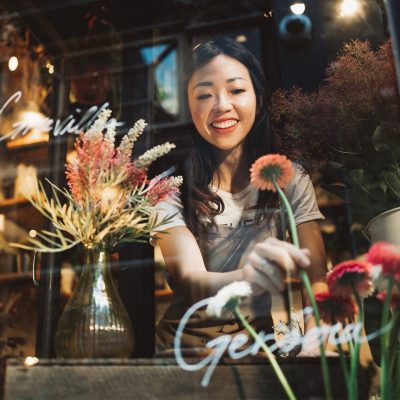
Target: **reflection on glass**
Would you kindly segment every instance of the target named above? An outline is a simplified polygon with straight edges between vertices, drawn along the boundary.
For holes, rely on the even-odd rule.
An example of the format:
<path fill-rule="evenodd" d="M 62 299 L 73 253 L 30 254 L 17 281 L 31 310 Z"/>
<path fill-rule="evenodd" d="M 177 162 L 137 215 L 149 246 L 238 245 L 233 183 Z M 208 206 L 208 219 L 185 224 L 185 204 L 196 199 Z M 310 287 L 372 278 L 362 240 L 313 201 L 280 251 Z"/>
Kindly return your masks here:
<path fill-rule="evenodd" d="M 155 104 L 161 106 L 162 110 L 173 115 L 177 115 L 179 110 L 178 93 L 177 70 L 177 53 L 175 48 L 155 67 Z"/>
<path fill-rule="evenodd" d="M 150 103 L 153 111 L 154 123 L 176 121 L 179 113 L 179 84 L 177 75 L 178 71 L 178 56 L 176 43 L 160 43 L 141 47 L 136 50 L 133 56 L 133 61 L 136 66 L 134 78 L 134 98 L 137 102 Z"/>

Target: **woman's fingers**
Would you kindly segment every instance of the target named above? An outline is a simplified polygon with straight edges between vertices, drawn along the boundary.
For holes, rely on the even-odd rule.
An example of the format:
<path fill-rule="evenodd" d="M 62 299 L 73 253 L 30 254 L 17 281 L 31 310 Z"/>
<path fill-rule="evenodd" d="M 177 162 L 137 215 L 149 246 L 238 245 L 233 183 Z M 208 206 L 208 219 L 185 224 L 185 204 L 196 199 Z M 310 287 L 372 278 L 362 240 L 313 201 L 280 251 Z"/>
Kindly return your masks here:
<path fill-rule="evenodd" d="M 275 295 L 284 290 L 284 277 L 287 271 L 295 272 L 298 266 L 307 268 L 310 264 L 310 253 L 308 249 L 299 249 L 290 243 L 284 242 L 274 238 L 270 238 L 257 244 L 252 252 L 249 254 L 247 262 L 244 268 L 244 278 L 251 283 L 256 294 L 267 291 Z"/>
<path fill-rule="evenodd" d="M 267 270 L 262 272 L 254 267 L 251 263 L 247 263 L 243 269 L 244 275 L 244 279 L 250 283 L 252 287 L 254 295 L 258 295 L 264 292 L 268 292 L 272 294 L 279 294 L 283 290 L 284 286 L 283 280 L 281 274 L 276 272 L 277 267 L 271 268 L 271 273 L 268 273 Z M 270 278 L 273 273 L 277 277 Z M 278 282 L 276 283 L 277 278 Z"/>
<path fill-rule="evenodd" d="M 284 270 L 294 272 L 297 265 L 304 268 L 310 266 L 309 249 L 299 249 L 295 246 L 289 243 L 274 238 L 270 238 L 257 244 L 254 249 L 257 254 L 266 259 L 276 263 Z"/>
<path fill-rule="evenodd" d="M 267 280 L 274 289 L 274 293 L 282 291 L 284 288 L 284 281 L 280 272 L 280 268 L 273 262 L 269 261 L 262 257 L 256 252 L 253 252 L 249 255 L 248 260 L 249 262 L 256 271 L 258 279 L 262 280 L 263 286 L 265 286 Z"/>

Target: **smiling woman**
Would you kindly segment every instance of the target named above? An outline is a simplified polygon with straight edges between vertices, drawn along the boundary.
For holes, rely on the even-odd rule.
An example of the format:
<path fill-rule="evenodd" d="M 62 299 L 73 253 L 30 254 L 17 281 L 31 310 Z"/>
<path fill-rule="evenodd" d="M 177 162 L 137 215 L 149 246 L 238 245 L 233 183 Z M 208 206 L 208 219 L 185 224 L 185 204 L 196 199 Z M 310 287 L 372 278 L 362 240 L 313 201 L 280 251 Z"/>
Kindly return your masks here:
<path fill-rule="evenodd" d="M 199 134 L 210 144 L 221 150 L 231 150 L 239 146 L 244 140 L 254 123 L 256 106 L 256 96 L 248 70 L 243 64 L 231 57 L 222 54 L 212 59 L 209 63 L 195 71 L 189 82 L 188 89 L 188 100 L 193 122 Z"/>
<path fill-rule="evenodd" d="M 276 299 L 280 299 L 287 270 L 295 271 L 298 267 L 307 268 L 315 289 L 325 288 L 325 253 L 317 220 L 323 218 L 317 207 L 313 188 L 309 177 L 296 165 L 294 178 L 285 190 L 294 212 L 302 250 L 284 241 L 280 224 L 280 206 L 276 194 L 259 190 L 250 184 L 249 168 L 256 159 L 270 152 L 268 144 L 268 101 L 266 80 L 259 64 L 253 55 L 242 46 L 230 39 L 220 38 L 200 43 L 193 48 L 192 67 L 187 87 L 188 102 L 193 122 L 193 148 L 187 159 L 183 170 L 184 186 L 177 206 L 165 201 L 158 206 L 158 217 L 172 216 L 171 221 L 162 228 L 169 234 L 157 233 L 157 239 L 166 263 L 174 293 L 174 300 L 157 327 L 157 342 L 159 349 L 172 347 L 179 322 L 192 303 L 216 294 L 220 288 L 234 281 L 248 281 L 256 295 L 246 307 L 247 320 L 257 331 L 272 332 L 274 323 L 271 317 L 271 309 Z M 199 308 L 190 318 L 181 338 L 182 347 L 203 347 L 210 340 L 223 334 L 242 332 L 243 326 L 232 318 L 211 319 Z M 301 298 L 297 299 L 296 310 L 302 309 Z"/>

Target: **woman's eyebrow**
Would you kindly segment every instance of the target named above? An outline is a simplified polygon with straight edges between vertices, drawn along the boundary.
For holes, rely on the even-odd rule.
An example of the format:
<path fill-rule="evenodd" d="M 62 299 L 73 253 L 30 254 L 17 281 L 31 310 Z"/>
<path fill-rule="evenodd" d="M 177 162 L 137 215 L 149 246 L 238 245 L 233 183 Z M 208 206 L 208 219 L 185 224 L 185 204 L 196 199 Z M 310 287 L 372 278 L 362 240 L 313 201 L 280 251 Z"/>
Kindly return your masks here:
<path fill-rule="evenodd" d="M 193 90 L 197 88 L 198 87 L 207 87 L 215 85 L 210 81 L 202 81 L 198 83 L 193 87 Z M 239 77 L 235 77 L 229 78 L 225 81 L 228 83 L 230 83 L 236 80 L 247 80 L 243 78 L 238 76 Z"/>
<path fill-rule="evenodd" d="M 247 80 L 243 78 L 238 76 L 239 77 L 235 77 L 227 79 L 226 82 L 228 83 L 232 82 L 236 80 Z"/>

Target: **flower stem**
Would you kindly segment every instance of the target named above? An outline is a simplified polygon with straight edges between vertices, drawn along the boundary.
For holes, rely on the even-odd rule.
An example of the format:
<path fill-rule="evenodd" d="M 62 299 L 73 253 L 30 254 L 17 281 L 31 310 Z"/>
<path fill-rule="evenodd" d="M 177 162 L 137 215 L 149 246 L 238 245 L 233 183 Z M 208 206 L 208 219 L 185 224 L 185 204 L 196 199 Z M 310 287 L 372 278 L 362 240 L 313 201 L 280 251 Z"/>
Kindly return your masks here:
<path fill-rule="evenodd" d="M 289 203 L 284 193 L 276 182 L 275 177 L 272 177 L 273 184 L 279 195 L 284 204 L 285 209 L 287 210 L 290 230 L 291 235 L 293 243 L 299 249 L 299 242 L 293 212 Z M 287 291 L 289 310 L 288 316 L 289 320 L 289 329 L 292 329 L 292 321 L 291 314 L 294 309 L 293 292 L 292 287 L 291 276 L 291 272 L 287 269 Z"/>
<path fill-rule="evenodd" d="M 333 398 L 331 388 L 329 377 L 329 373 L 328 364 L 325 352 L 322 334 L 320 334 L 320 345 L 319 343 L 320 350 L 321 366 L 325 390 L 326 400 L 330 400 Z M 314 295 L 312 291 L 310 282 L 308 277 L 304 269 L 300 269 L 300 275 L 303 282 L 311 304 L 317 328 L 320 328 L 320 316 Z"/>
<path fill-rule="evenodd" d="M 337 344 L 337 346 L 339 355 L 342 368 L 345 379 L 346 385 L 347 387 L 349 384 L 349 379 L 350 379 L 348 366 L 346 362 L 345 356 L 342 345 L 339 341 Z"/>
<path fill-rule="evenodd" d="M 350 379 L 348 387 L 349 395 L 349 400 L 357 400 L 357 376 L 359 360 L 360 338 L 355 340 L 354 351 L 351 352 L 351 364 Z M 363 303 L 360 297 L 353 286 L 353 291 L 359 308 L 358 319 L 358 325 L 363 323 L 364 317 Z"/>
<path fill-rule="evenodd" d="M 275 188 L 284 204 L 286 210 L 288 214 L 289 225 L 290 229 L 291 238 L 294 245 L 298 248 L 300 247 L 295 222 L 294 215 L 292 209 L 288 200 L 286 196 L 282 190 L 278 185 L 276 182 L 275 178 L 273 176 L 273 183 Z"/>
<path fill-rule="evenodd" d="M 399 345 L 398 344 L 395 354 L 395 359 L 397 360 L 396 364 L 396 369 L 393 375 L 393 377 L 395 384 L 395 390 L 394 397 L 396 398 L 400 398 L 400 353 Z"/>
<path fill-rule="evenodd" d="M 241 323 L 248 331 L 254 339 L 260 346 L 263 349 L 267 356 L 279 380 L 289 399 L 295 400 L 296 398 L 288 382 L 275 357 L 264 341 L 262 341 L 258 334 L 243 316 L 238 307 L 236 307 L 234 311 L 235 316 L 239 319 Z"/>
<path fill-rule="evenodd" d="M 398 350 L 399 344 L 398 336 L 399 332 L 400 322 L 400 315 L 399 310 L 395 309 L 392 312 L 392 328 L 390 332 L 388 352 L 390 361 L 390 368 L 389 373 L 392 378 L 394 375 L 394 371 L 396 367 L 396 355 Z"/>
<path fill-rule="evenodd" d="M 381 374 L 380 378 L 381 384 L 381 398 L 384 400 L 390 399 L 390 392 L 388 370 L 388 355 L 386 350 L 388 338 L 389 333 L 385 331 L 382 333 L 380 342 L 381 346 Z M 388 322 L 393 284 L 393 275 L 389 279 L 389 280 L 383 307 L 382 317 L 381 328 L 385 328 Z"/>
<path fill-rule="evenodd" d="M 286 196 L 276 182 L 275 178 L 272 177 L 273 184 L 280 197 L 283 202 L 287 212 L 291 237 L 293 244 L 298 248 L 300 248 L 294 216 L 291 206 Z M 320 335 L 320 350 L 321 366 L 325 390 L 326 400 L 331 400 L 332 396 L 331 385 L 330 385 L 328 365 L 324 347 L 322 335 Z M 316 326 L 320 329 L 320 317 L 318 309 L 308 276 L 302 267 L 300 270 L 300 275 L 308 295 L 314 314 Z M 289 304 L 291 300 L 293 305 L 293 299 L 291 290 L 291 286 L 288 285 Z M 288 278 L 290 278 L 289 274 Z"/>

